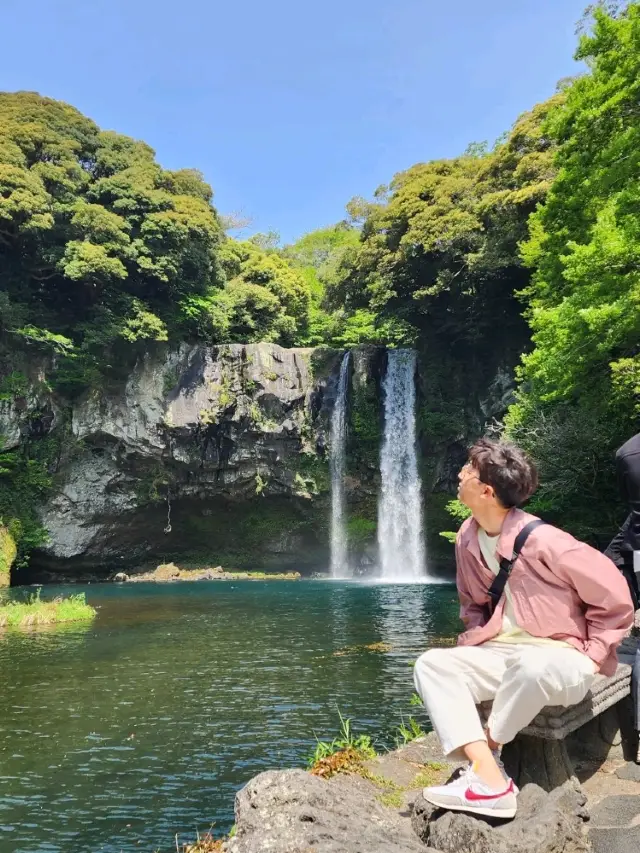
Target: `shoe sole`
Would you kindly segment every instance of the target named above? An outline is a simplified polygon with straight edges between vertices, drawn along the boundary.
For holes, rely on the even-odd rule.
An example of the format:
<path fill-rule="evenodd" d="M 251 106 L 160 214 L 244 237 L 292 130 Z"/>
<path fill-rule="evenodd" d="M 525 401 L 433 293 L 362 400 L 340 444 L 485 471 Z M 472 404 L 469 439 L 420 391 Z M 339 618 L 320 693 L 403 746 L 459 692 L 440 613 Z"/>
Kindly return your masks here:
<path fill-rule="evenodd" d="M 504 808 L 484 809 L 480 807 L 475 807 L 439 802 L 437 798 L 423 794 L 426 800 L 431 804 L 448 811 L 452 811 L 465 812 L 471 814 L 476 814 L 484 816 L 508 819 L 514 818 L 517 812 L 517 808 Z"/>

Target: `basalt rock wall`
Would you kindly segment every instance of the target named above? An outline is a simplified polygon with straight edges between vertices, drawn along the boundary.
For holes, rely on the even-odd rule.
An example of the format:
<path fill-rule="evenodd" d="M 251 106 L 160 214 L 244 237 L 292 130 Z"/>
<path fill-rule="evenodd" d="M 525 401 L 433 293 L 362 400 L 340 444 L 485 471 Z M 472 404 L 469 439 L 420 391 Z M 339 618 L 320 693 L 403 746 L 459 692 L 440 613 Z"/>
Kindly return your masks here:
<path fill-rule="evenodd" d="M 33 357 L 25 366 L 30 386 L 0 400 L 0 432 L 5 450 L 32 448 L 55 437 L 57 451 L 47 464 L 54 484 L 45 502 L 37 508 L 49 540 L 31 556 L 29 567 L 14 572 L 12 583 L 108 576 L 125 568 L 129 573 L 161 561 L 215 565 L 231 568 L 326 570 L 328 562 L 330 491 L 328 456 L 330 415 L 334 403 L 342 352 L 325 348 L 284 348 L 268 343 L 212 347 L 184 344 L 174 348 L 158 348 L 140 358 L 124 382 L 89 391 L 72 402 L 52 393 L 46 378 L 53 365 Z M 376 509 L 379 484 L 378 453 L 382 432 L 381 382 L 387 361 L 383 347 L 364 346 L 353 350 L 350 394 L 347 487 L 348 525 L 353 561 L 359 571 L 367 572 L 375 563 Z M 442 502 L 451 490 L 462 447 L 480 431 L 489 413 L 500 408 L 510 385 L 510 374 L 494 376 L 485 388 L 469 390 L 466 420 L 450 424 L 437 420 L 439 401 L 432 396 L 423 362 L 419 370 L 418 421 L 425 487 L 427 531 L 436 563 L 451 564 L 450 546 L 437 535 L 452 524 L 441 513 Z"/>

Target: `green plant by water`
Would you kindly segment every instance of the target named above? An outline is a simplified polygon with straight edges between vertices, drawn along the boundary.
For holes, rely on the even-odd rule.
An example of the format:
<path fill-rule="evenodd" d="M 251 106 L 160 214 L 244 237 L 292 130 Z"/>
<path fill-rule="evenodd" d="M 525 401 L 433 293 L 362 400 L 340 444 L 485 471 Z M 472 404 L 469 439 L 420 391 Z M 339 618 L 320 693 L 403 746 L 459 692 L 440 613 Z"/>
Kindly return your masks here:
<path fill-rule="evenodd" d="M 400 724 L 397 728 L 397 732 L 395 740 L 397 748 L 407 744 L 417 739 L 425 736 L 425 731 L 414 717 L 410 716 L 405 720 L 403 716 Z"/>
<path fill-rule="evenodd" d="M 316 739 L 316 745 L 314 750 L 308 757 L 308 766 L 312 767 L 316 762 L 347 749 L 355 750 L 364 760 L 375 757 L 376 753 L 371 737 L 364 734 L 356 735 L 352 727 L 351 718 L 345 718 L 339 710 L 340 728 L 338 736 L 329 742 Z"/>
<path fill-rule="evenodd" d="M 84 593 L 63 597 L 57 597 L 50 601 L 42 600 L 40 587 L 36 592 L 29 594 L 24 601 L 7 601 L 0 605 L 0 628 L 28 628 L 59 623 L 93 620 L 96 614 L 96 610 L 86 602 L 86 597 Z"/>

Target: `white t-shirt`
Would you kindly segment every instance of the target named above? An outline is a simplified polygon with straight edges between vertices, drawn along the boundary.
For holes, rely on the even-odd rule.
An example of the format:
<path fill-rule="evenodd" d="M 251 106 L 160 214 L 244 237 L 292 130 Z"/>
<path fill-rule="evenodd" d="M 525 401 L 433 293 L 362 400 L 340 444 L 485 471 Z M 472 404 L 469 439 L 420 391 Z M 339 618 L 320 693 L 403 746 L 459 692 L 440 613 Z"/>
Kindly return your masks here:
<path fill-rule="evenodd" d="M 492 638 L 491 642 L 515 643 L 519 644 L 556 645 L 573 648 L 570 644 L 563 641 L 537 637 L 523 630 L 518 625 L 508 580 L 505 589 L 505 606 L 503 614 L 502 631 L 498 636 Z M 490 537 L 485 530 L 478 527 L 478 539 L 481 552 L 487 566 L 496 576 L 500 569 L 499 561 L 497 555 L 497 546 L 500 535 Z"/>

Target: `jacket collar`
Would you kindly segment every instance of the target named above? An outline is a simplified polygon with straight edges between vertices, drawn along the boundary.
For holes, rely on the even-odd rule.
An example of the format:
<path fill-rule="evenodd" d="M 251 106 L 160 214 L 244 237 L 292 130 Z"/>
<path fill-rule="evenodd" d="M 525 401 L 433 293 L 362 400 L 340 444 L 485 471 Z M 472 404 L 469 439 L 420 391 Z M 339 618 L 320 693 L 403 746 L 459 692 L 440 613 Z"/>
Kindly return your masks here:
<path fill-rule="evenodd" d="M 497 546 L 497 552 L 499 556 L 511 560 L 516 537 L 519 531 L 534 517 L 517 508 L 511 508 L 504 520 Z M 482 559 L 478 539 L 479 526 L 474 517 L 470 523 L 462 538 L 462 544 L 482 563 Z"/>

